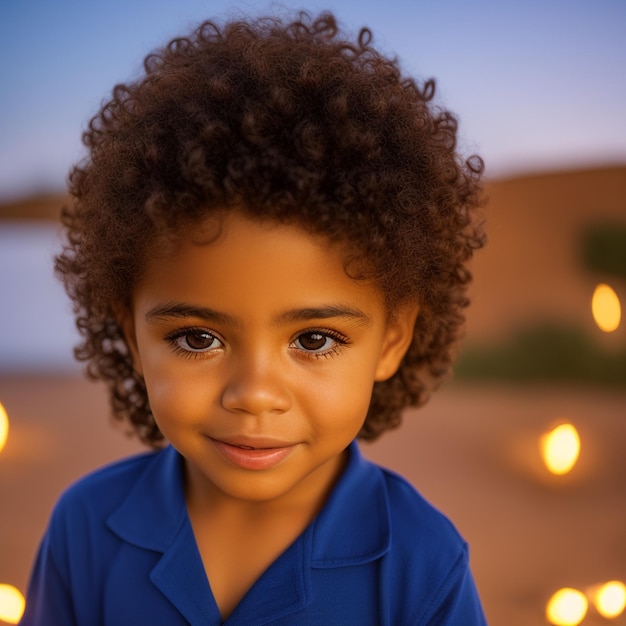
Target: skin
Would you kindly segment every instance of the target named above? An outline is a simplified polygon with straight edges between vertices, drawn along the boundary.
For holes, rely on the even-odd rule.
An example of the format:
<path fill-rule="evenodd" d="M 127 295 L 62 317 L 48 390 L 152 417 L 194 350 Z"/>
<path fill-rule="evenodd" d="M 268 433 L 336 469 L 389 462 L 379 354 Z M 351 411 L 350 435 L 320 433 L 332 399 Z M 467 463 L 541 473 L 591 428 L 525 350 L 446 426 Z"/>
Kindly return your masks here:
<path fill-rule="evenodd" d="M 345 464 L 345 450 L 361 428 L 368 409 L 373 384 L 394 374 L 410 343 L 418 305 L 407 305 L 389 316 L 378 288 L 369 281 L 351 279 L 344 270 L 345 251 L 294 226 L 255 221 L 236 211 L 224 217 L 218 238 L 205 238 L 215 221 L 184 232 L 174 252 L 151 256 L 143 278 L 134 290 L 131 309 L 121 319 L 137 371 L 144 376 L 154 417 L 166 438 L 185 457 L 187 509 L 209 580 L 223 618 L 227 617 L 257 577 L 305 528 L 322 506 Z"/>

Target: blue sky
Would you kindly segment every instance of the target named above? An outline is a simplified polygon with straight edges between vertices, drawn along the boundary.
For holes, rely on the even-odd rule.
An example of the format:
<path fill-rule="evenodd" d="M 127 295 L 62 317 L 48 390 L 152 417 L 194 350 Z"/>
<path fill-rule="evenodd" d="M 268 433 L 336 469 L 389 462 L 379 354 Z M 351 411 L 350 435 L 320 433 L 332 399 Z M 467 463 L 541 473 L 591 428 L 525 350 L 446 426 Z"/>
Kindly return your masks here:
<path fill-rule="evenodd" d="M 231 14 L 275 12 L 279 7 L 333 10 L 349 31 L 364 25 L 371 27 L 380 48 L 399 56 L 406 71 L 418 77 L 437 77 L 441 101 L 460 117 L 462 144 L 467 151 L 478 151 L 486 158 L 488 175 L 499 176 L 552 168 L 626 162 L 626 2 L 622 0 L 473 0 L 351 0 L 301 3 L 287 0 L 280 5 L 265 2 L 220 0 L 0 0 L 0 199 L 48 188 L 62 188 L 69 166 L 82 155 L 80 132 L 116 83 L 136 77 L 145 53 L 206 18 Z"/>

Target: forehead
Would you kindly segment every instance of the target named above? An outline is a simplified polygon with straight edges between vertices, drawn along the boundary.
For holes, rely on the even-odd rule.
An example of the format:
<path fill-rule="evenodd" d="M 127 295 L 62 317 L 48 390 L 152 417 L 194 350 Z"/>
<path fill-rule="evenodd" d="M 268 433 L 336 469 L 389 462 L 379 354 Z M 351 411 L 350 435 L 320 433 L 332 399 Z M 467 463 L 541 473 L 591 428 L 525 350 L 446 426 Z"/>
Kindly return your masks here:
<path fill-rule="evenodd" d="M 265 304 L 269 306 L 290 305 L 289 300 L 298 300 L 298 305 L 317 306 L 324 300 L 328 303 L 355 298 L 363 305 L 371 301 L 377 308 L 382 300 L 379 289 L 357 269 L 364 264 L 344 243 L 332 243 L 322 236 L 310 233 L 298 226 L 248 218 L 239 211 L 211 218 L 200 223 L 185 226 L 169 245 L 161 246 L 157 244 L 148 256 L 143 276 L 135 292 L 150 293 L 151 299 L 184 298 L 188 300 L 211 300 L 213 307 L 223 302 L 223 308 Z"/>

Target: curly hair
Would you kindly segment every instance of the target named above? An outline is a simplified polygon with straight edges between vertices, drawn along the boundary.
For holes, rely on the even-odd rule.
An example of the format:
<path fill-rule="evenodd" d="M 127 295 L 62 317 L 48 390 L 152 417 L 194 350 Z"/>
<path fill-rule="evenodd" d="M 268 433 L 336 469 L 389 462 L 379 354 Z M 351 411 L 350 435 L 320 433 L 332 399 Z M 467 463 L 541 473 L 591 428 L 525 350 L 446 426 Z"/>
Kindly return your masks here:
<path fill-rule="evenodd" d="M 418 82 L 402 75 L 397 60 L 386 57 L 371 46 L 371 32 L 363 27 L 354 41 L 341 32 L 333 15 L 301 13 L 289 20 L 274 17 L 202 23 L 189 37 L 177 38 L 144 59 L 145 75 L 134 82 L 115 86 L 111 98 L 92 119 L 82 138 L 90 155 L 71 170 L 68 183 L 73 203 L 62 213 L 68 239 L 55 268 L 72 300 L 82 340 L 74 355 L 87 363 L 87 376 L 108 383 L 114 417 L 128 421 L 143 443 L 157 447 L 163 439 L 151 412 L 143 378 L 134 371 L 127 344 L 115 313 L 128 304 L 155 240 L 221 211 L 238 206 L 255 218 L 295 224 L 311 232 L 348 245 L 354 259 L 365 259 L 390 308 L 410 299 L 421 304 L 413 341 L 397 373 L 387 381 L 375 383 L 369 411 L 359 436 L 368 440 L 399 424 L 404 407 L 421 405 L 449 373 L 467 304 L 468 260 L 485 241 L 480 219 L 482 159 L 474 156 L 464 161 L 456 152 L 457 118 L 434 103 L 435 81 Z"/>

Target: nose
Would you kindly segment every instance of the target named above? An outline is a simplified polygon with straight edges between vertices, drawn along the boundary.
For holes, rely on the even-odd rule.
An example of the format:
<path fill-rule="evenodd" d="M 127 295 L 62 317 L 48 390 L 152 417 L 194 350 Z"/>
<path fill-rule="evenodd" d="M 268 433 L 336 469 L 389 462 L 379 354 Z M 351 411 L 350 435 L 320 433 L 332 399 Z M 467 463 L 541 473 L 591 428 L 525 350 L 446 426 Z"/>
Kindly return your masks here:
<path fill-rule="evenodd" d="M 231 412 L 248 414 L 258 416 L 266 414 L 281 414 L 287 412 L 291 406 L 291 399 L 280 367 L 272 359 L 258 355 L 243 355 L 232 363 L 232 367 L 227 381 L 223 389 L 221 400 L 223 408 Z"/>

